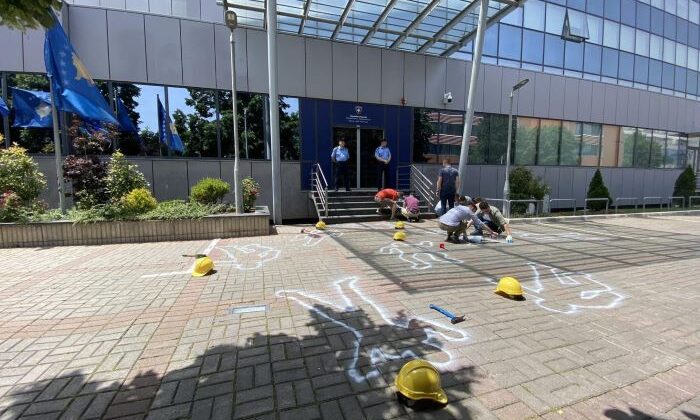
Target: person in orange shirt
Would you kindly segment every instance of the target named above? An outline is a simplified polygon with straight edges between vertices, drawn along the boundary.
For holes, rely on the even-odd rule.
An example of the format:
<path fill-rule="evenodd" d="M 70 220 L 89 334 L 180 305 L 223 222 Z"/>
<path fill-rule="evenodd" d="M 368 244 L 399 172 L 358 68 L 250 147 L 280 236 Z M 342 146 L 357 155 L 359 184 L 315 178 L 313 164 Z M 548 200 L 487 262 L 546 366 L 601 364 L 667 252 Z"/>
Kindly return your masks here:
<path fill-rule="evenodd" d="M 380 190 L 375 196 L 374 199 L 379 206 L 376 213 L 381 214 L 381 210 L 384 208 L 391 208 L 391 219 L 389 220 L 394 220 L 396 216 L 397 206 L 398 200 L 402 197 L 402 193 L 390 188 Z"/>

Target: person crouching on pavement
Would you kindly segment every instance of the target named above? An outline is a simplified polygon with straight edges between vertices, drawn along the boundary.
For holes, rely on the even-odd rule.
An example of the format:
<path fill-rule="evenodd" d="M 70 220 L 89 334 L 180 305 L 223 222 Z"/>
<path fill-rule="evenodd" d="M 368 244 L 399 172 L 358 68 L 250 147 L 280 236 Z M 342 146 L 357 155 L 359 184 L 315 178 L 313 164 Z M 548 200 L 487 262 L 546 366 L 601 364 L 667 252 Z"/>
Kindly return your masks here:
<path fill-rule="evenodd" d="M 508 221 L 497 207 L 491 205 L 486 201 L 480 198 L 475 198 L 475 202 L 477 206 L 477 217 L 487 226 L 493 231 L 499 234 L 506 233 L 506 242 L 511 243 L 512 241 L 512 232 Z M 474 235 L 479 236 L 483 236 L 483 230 L 475 228 Z"/>
<path fill-rule="evenodd" d="M 412 193 L 408 193 L 410 194 L 404 198 L 403 202 L 403 206 L 401 209 L 401 213 L 406 220 L 411 221 L 418 221 L 420 213 L 419 200 Z"/>
<path fill-rule="evenodd" d="M 402 197 L 402 193 L 390 188 L 385 189 L 381 190 L 375 195 L 374 200 L 379 206 L 376 213 L 381 214 L 381 210 L 385 208 L 391 208 L 391 219 L 389 220 L 394 220 L 396 216 L 397 206 L 397 201 Z"/>
<path fill-rule="evenodd" d="M 460 196 L 456 206 L 448 211 L 439 218 L 440 229 L 447 232 L 446 242 L 459 243 L 459 236 L 463 235 L 466 241 L 466 231 L 470 221 L 477 228 L 485 230 L 492 236 L 497 235 L 477 217 L 475 213 L 475 205 L 469 196 Z"/>

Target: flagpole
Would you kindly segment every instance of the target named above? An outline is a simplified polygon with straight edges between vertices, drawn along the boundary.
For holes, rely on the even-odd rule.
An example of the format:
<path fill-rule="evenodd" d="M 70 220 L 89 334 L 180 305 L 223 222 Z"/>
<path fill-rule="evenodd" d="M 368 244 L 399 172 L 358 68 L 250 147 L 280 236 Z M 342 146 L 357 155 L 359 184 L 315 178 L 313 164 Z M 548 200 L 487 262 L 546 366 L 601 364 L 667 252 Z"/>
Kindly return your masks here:
<path fill-rule="evenodd" d="M 160 137 L 160 119 L 159 121 L 159 125 L 158 129 L 159 139 L 158 143 L 159 155 L 161 157 L 163 156 L 162 149 L 162 143 Z M 161 103 L 160 102 L 159 96 L 157 93 L 157 104 Z M 157 111 L 159 114 L 160 117 L 160 114 L 158 110 Z M 167 121 L 166 124 L 167 126 Z"/>
<path fill-rule="evenodd" d="M 59 207 L 62 213 L 65 213 L 66 209 L 65 204 L 64 187 L 61 152 L 61 141 L 59 131 L 59 126 L 58 113 L 56 107 L 56 99 L 54 95 L 53 82 L 52 76 L 49 76 L 49 80 L 53 126 L 53 130 L 55 154 L 55 164 L 59 202 Z"/>
<path fill-rule="evenodd" d="M 164 86 L 164 97 L 165 105 L 164 103 L 165 111 L 165 115 L 166 121 L 165 119 L 166 132 L 168 136 L 167 140 L 169 140 L 172 144 L 168 145 L 167 152 L 168 156 L 171 156 L 172 146 L 173 141 L 172 136 L 171 130 L 169 122 L 170 117 L 169 108 L 169 101 L 168 86 Z"/>
<path fill-rule="evenodd" d="M 11 146 L 11 139 L 10 126 L 9 124 L 10 120 L 9 115 L 3 118 L 3 127 L 5 139 L 5 147 L 8 148 Z M 7 77 L 7 73 L 2 73 L 1 83 L 2 85 L 2 97 L 6 104 L 8 103 L 8 94 Z"/>

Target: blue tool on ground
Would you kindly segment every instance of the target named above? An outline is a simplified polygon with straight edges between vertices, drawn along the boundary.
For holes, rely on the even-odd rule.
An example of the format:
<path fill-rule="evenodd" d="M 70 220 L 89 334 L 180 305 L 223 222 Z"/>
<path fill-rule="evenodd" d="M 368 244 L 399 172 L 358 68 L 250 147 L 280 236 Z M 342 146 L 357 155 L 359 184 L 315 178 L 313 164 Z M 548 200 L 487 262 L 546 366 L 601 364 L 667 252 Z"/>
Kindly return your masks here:
<path fill-rule="evenodd" d="M 456 316 L 447 310 L 433 304 L 428 305 L 430 308 L 439 312 L 449 318 L 451 323 L 454 324 L 465 321 L 465 316 Z"/>

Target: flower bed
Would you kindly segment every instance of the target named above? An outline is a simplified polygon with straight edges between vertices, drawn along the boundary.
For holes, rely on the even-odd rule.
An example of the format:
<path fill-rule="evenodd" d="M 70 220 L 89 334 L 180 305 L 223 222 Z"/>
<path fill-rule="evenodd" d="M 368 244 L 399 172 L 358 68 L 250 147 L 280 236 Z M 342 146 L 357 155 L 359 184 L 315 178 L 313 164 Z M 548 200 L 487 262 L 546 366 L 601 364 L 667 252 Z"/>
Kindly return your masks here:
<path fill-rule="evenodd" d="M 71 221 L 59 221 L 22 224 L 6 223 L 0 224 L 0 246 L 4 248 L 23 247 L 35 247 L 124 243 L 195 240 L 251 236 L 269 235 L 269 212 L 267 207 L 257 207 L 255 212 L 242 214 L 218 214 L 195 219 L 117 221 L 98 221 L 90 223 L 75 223 Z"/>

